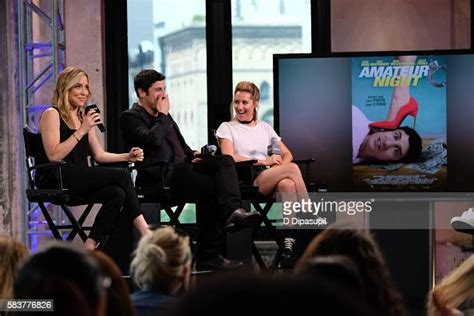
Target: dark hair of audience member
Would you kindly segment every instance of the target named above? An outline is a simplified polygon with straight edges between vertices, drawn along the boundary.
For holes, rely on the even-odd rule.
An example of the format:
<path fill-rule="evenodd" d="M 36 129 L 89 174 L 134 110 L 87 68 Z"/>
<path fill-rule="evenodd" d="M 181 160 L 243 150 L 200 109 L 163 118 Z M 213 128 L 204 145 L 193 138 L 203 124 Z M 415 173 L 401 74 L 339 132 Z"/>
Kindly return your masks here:
<path fill-rule="evenodd" d="M 31 257 L 25 263 L 19 271 L 14 286 L 15 299 L 25 299 L 48 298 L 54 299 L 55 310 L 55 314 L 61 315 L 58 307 L 63 306 L 69 311 L 65 314 L 72 314 L 77 309 L 88 307 L 83 311 L 85 315 L 103 315 L 105 307 L 105 297 L 104 280 L 97 262 L 87 253 L 82 249 L 74 248 L 71 244 L 61 243 L 55 243 L 44 250 L 39 252 Z M 85 305 L 80 305 L 74 301 L 81 302 L 85 302 Z M 58 290 L 58 286 L 64 290 Z"/>
<path fill-rule="evenodd" d="M 365 294 L 365 288 L 356 264 L 348 257 L 340 255 L 332 255 L 328 256 L 320 256 L 311 258 L 304 262 L 295 269 L 295 275 L 307 278 L 323 278 L 330 282 L 330 283 L 339 285 L 346 291 L 353 293 Z"/>
<path fill-rule="evenodd" d="M 16 274 L 19 267 L 22 263 L 28 257 L 29 253 L 28 248 L 19 242 L 5 236 L 0 236 L 0 299 L 6 299 L 13 298 L 13 289 L 14 279 Z"/>
<path fill-rule="evenodd" d="M 48 315 L 56 315 L 61 316 L 65 315 L 72 316 L 100 316 L 105 315 L 104 311 L 100 312 L 94 311 L 90 308 L 89 303 L 82 291 L 77 285 L 70 281 L 62 278 L 52 277 L 37 282 L 29 289 L 22 290 L 19 299 L 53 299 L 53 311 L 44 312 Z M 8 315 L 29 316 L 38 316 L 38 311 L 22 312 L 24 311 L 16 313 L 8 313 Z"/>
<path fill-rule="evenodd" d="M 102 274 L 110 280 L 110 285 L 107 289 L 107 298 L 106 315 L 112 316 L 131 316 L 135 315 L 135 310 L 129 295 L 130 293 L 128 286 L 122 276 L 121 270 L 119 268 L 111 258 L 102 252 L 95 251 L 90 253 L 97 261 L 100 267 Z"/>
<path fill-rule="evenodd" d="M 387 315 L 398 316 L 407 314 L 400 295 L 393 282 L 383 256 L 376 242 L 370 234 L 361 230 L 333 228 L 328 228 L 313 239 L 296 265 L 296 269 L 301 269 L 305 262 L 316 256 L 341 255 L 349 257 L 356 265 L 365 286 L 365 295 L 368 299 L 369 303 L 378 314 L 383 315 Z"/>
<path fill-rule="evenodd" d="M 280 277 L 276 277 L 265 274 L 256 275 L 247 271 L 240 273 L 229 273 L 217 274 L 213 277 L 209 277 L 210 281 L 203 280 L 199 286 L 171 306 L 168 315 L 183 316 L 206 315 L 224 315 L 228 316 L 255 315 L 297 315 L 302 314 L 329 315 L 375 315 L 369 311 L 367 304 L 356 296 L 347 295 L 340 291 L 340 287 L 335 286 L 323 278 L 300 278 L 293 275 Z"/>

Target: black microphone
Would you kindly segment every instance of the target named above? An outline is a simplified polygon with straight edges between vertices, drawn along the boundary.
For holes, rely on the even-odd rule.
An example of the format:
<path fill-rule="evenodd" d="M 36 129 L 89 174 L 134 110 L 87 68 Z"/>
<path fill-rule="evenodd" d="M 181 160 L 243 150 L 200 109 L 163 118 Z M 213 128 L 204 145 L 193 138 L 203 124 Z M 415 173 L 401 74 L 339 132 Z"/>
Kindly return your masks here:
<path fill-rule="evenodd" d="M 267 146 L 267 154 L 268 156 L 277 155 L 281 155 L 281 150 L 278 141 L 276 137 L 272 137 L 271 142 L 271 144 Z"/>
<path fill-rule="evenodd" d="M 217 150 L 217 147 L 214 145 L 204 145 L 201 149 L 201 155 L 208 156 L 214 156 Z"/>
<path fill-rule="evenodd" d="M 87 114 L 90 110 L 92 110 L 96 113 L 100 113 L 100 110 L 96 104 L 90 104 L 85 106 L 85 112 L 86 116 Z M 105 126 L 101 121 L 97 126 L 102 133 L 104 133 L 106 130 Z"/>
<path fill-rule="evenodd" d="M 210 151 L 211 155 L 215 155 L 215 154 L 217 150 L 217 146 L 213 145 L 209 145 L 208 147 L 209 153 Z"/>

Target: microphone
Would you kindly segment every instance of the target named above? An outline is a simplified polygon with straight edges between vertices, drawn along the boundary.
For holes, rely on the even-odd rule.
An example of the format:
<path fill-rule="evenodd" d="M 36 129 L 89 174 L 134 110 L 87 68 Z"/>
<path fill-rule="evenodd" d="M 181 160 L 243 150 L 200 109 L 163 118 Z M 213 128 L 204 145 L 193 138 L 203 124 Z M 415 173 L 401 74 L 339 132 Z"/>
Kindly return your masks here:
<path fill-rule="evenodd" d="M 204 145 L 201 149 L 201 155 L 207 155 L 214 156 L 217 150 L 217 146 L 213 145 Z"/>
<path fill-rule="evenodd" d="M 217 146 L 213 145 L 209 145 L 208 148 L 209 151 L 211 155 L 215 155 L 215 154 L 217 150 Z"/>
<path fill-rule="evenodd" d="M 267 148 L 267 154 L 268 156 L 277 155 L 281 155 L 281 150 L 276 137 L 274 137 L 271 139 L 271 143 Z"/>
<path fill-rule="evenodd" d="M 96 113 L 100 113 L 100 109 L 98 108 L 97 104 L 90 104 L 85 106 L 85 114 L 87 115 L 88 112 L 92 110 Z M 97 126 L 99 130 L 103 133 L 106 131 L 105 125 L 101 122 L 97 125 Z"/>

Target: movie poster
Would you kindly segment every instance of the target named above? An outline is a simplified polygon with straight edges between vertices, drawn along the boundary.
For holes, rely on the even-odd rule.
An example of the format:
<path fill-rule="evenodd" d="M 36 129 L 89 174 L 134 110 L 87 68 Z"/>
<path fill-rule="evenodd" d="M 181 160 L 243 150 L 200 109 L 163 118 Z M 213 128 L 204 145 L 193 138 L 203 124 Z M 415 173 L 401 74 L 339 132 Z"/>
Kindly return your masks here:
<path fill-rule="evenodd" d="M 352 58 L 352 135 L 353 187 L 355 191 L 377 190 L 375 191 L 406 191 L 415 190 L 440 191 L 446 189 L 447 181 L 446 96 L 447 85 L 446 76 L 447 70 L 445 56 L 387 56 L 383 57 Z"/>

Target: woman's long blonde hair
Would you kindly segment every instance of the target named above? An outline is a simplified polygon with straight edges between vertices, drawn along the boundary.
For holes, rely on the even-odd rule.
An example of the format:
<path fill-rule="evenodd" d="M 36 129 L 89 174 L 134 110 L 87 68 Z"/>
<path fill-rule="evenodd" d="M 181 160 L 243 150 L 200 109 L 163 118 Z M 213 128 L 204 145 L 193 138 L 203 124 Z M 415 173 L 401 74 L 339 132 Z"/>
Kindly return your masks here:
<path fill-rule="evenodd" d="M 29 256 L 29 252 L 28 248 L 21 243 L 4 236 L 0 236 L 0 299 L 4 299 L 13 298 L 13 285 L 16 273 L 19 267 L 25 259 Z"/>
<path fill-rule="evenodd" d="M 240 81 L 236 86 L 234 92 L 234 97 L 237 92 L 247 92 L 251 94 L 251 97 L 256 106 L 255 109 L 253 116 L 253 120 L 257 120 L 257 114 L 260 98 L 260 93 L 259 89 L 254 83 L 247 81 Z M 234 101 L 233 99 L 230 106 L 230 110 L 231 118 L 232 120 L 236 120 L 235 116 L 234 105 Z"/>
<path fill-rule="evenodd" d="M 58 109 L 61 117 L 65 121 L 69 123 L 71 119 L 70 114 L 69 91 L 73 88 L 73 86 L 79 82 L 81 77 L 85 75 L 89 83 L 89 77 L 87 73 L 83 70 L 77 67 L 66 67 L 61 73 L 58 78 L 51 102 L 52 102 L 52 105 Z M 80 121 L 82 120 L 83 114 L 83 108 L 78 113 Z M 91 94 L 90 87 L 88 97 L 90 98 Z"/>
<path fill-rule="evenodd" d="M 467 259 L 461 265 L 449 274 L 433 289 L 428 298 L 427 308 L 429 316 L 446 315 L 451 310 L 460 306 L 463 302 L 474 299 L 474 255 L 472 255 Z"/>
<path fill-rule="evenodd" d="M 180 235 L 173 227 L 167 226 L 150 232 L 143 236 L 138 245 L 131 263 L 131 273 L 134 280 L 138 287 L 142 289 L 153 289 L 167 293 L 171 290 L 171 286 L 183 276 L 184 269 L 191 259 L 190 241 L 188 236 Z M 183 282 L 184 289 L 188 291 L 188 286 L 187 282 Z"/>

